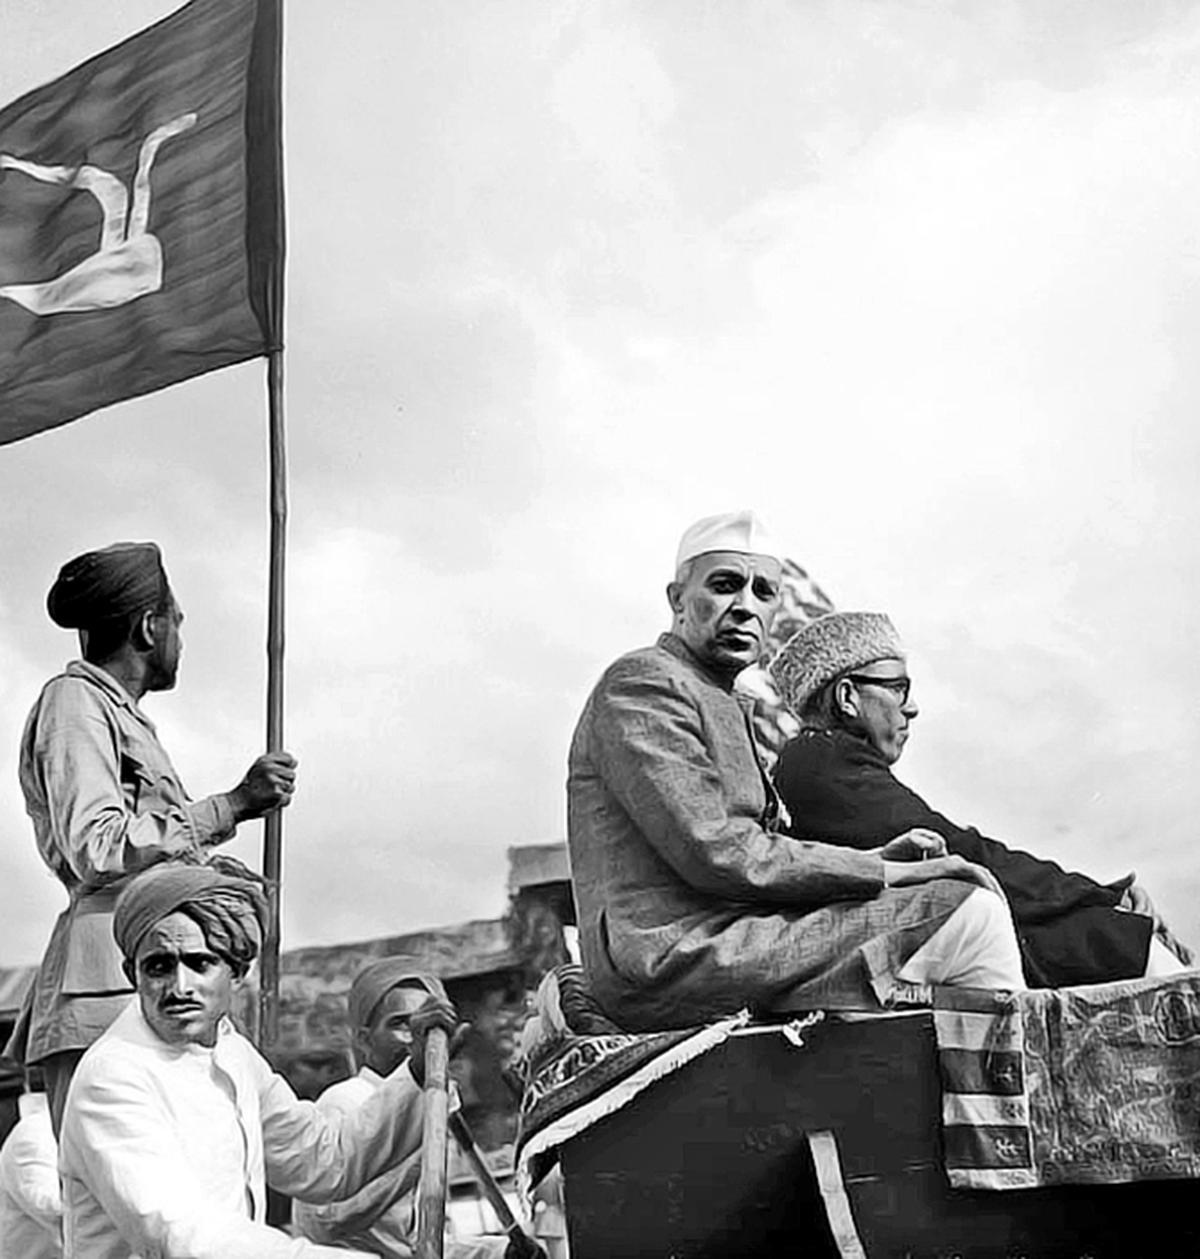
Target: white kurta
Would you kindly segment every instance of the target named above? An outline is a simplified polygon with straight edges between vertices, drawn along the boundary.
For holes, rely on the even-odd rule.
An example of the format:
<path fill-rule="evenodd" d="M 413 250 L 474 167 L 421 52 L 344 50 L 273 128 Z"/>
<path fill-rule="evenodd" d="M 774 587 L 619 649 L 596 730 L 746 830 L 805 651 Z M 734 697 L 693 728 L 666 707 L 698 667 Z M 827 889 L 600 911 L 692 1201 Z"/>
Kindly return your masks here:
<path fill-rule="evenodd" d="M 420 1151 L 345 1200 L 317 1206 L 297 1200 L 293 1209 L 293 1219 L 301 1233 L 314 1240 L 377 1254 L 387 1259 L 407 1259 L 414 1254 L 416 1242 L 416 1198 L 420 1172 Z M 384 1078 L 365 1064 L 355 1076 L 328 1086 L 316 1103 L 323 1112 L 334 1115 L 350 1113 L 359 1107 L 384 1084 Z M 443 1245 L 444 1259 L 501 1259 L 507 1248 L 507 1237 L 500 1234 L 474 1237 L 445 1237 Z M 451 1085 L 450 1112 L 460 1109 L 457 1090 Z"/>
<path fill-rule="evenodd" d="M 345 1246 L 355 1246 L 387 1256 L 406 1256 L 412 1253 L 415 1228 L 415 1197 L 420 1168 L 418 1150 L 409 1160 L 399 1165 L 346 1201 L 317 1206 L 298 1201 L 293 1207 L 293 1218 L 300 1232 L 314 1240 Z M 322 1113 L 341 1115 L 355 1110 L 374 1094 L 383 1079 L 369 1067 L 363 1066 L 355 1077 L 330 1085 L 316 1101 Z"/>
<path fill-rule="evenodd" d="M 288 1084 L 228 1022 L 222 1025 L 215 1048 L 169 1046 L 152 1032 L 135 1000 L 83 1057 L 71 1086 L 60 1143 L 66 1259 L 263 1259 L 347 1259 L 348 1252 L 289 1237 L 265 1224 L 265 1184 L 313 1202 L 345 1198 L 420 1147 L 423 1112 L 421 1093 L 406 1065 L 391 1074 L 362 1106 L 342 1114 L 322 1114 L 313 1103 L 298 1100 Z"/>
<path fill-rule="evenodd" d="M 57 1259 L 61 1254 L 60 1228 L 61 1200 L 57 1167 L 57 1150 L 44 1094 L 31 1094 L 20 1098 L 21 1117 L 0 1148 L 0 1259 Z"/>

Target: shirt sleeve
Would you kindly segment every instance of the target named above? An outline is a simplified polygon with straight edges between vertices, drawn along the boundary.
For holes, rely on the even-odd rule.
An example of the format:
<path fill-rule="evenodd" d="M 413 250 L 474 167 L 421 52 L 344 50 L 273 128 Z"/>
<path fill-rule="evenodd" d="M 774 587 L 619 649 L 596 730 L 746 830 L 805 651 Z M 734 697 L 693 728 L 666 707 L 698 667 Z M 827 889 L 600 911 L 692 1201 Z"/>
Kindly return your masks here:
<path fill-rule="evenodd" d="M 592 754 L 607 787 L 658 854 L 686 882 L 703 893 L 727 899 L 788 904 L 821 904 L 834 900 L 869 899 L 884 887 L 883 861 L 877 856 L 816 842 L 801 841 L 767 831 L 752 818 L 731 815 L 719 773 L 711 759 L 698 707 L 663 671 L 619 666 L 609 674 L 593 698 Z"/>
<path fill-rule="evenodd" d="M 948 850 L 989 869 L 1001 884 L 1020 923 L 1028 923 L 1049 920 L 1075 909 L 1089 907 L 1114 907 L 1127 884 L 1103 885 L 1084 873 L 1068 871 L 1051 859 L 1038 857 L 982 835 L 975 828 L 961 828 L 930 809 L 930 821 L 922 823 L 946 837 Z"/>
<path fill-rule="evenodd" d="M 214 1206 L 197 1187 L 196 1179 L 154 1093 L 153 1085 L 129 1071 L 107 1071 L 102 1079 L 95 1074 L 72 1089 L 71 1107 L 63 1133 L 63 1169 L 66 1176 L 82 1179 L 133 1254 L 187 1256 L 191 1259 L 347 1259 L 349 1252 L 290 1237 L 266 1225 Z"/>
<path fill-rule="evenodd" d="M 50 688 L 44 695 L 31 750 L 34 770 L 44 791 L 57 854 L 84 884 L 95 885 L 143 868 L 167 857 L 198 849 L 233 835 L 235 826 L 231 805 L 223 795 L 191 803 L 179 787 L 178 799 L 170 800 L 135 756 L 123 756 L 112 727 L 102 707 L 85 683 Z M 136 791 L 145 793 L 149 807 L 136 810 L 129 808 L 123 779 L 134 782 Z"/>
<path fill-rule="evenodd" d="M 402 1198 L 416 1191 L 420 1173 L 419 1149 L 374 1179 L 357 1192 L 341 1200 L 320 1204 L 309 1203 L 299 1199 L 294 1203 L 293 1220 L 305 1236 L 320 1242 L 346 1242 L 362 1237 L 374 1224 Z M 339 1120 L 362 1103 L 366 1095 L 349 1096 L 335 1084 L 317 1099 L 316 1106 L 321 1113 Z"/>
<path fill-rule="evenodd" d="M 297 1099 L 287 1081 L 262 1062 L 258 1068 L 264 1156 L 269 1184 L 290 1196 L 316 1203 L 342 1200 L 360 1191 L 363 1187 L 420 1149 L 424 1111 L 421 1092 L 406 1063 L 397 1068 L 363 1102 L 347 1110 L 323 1111 L 313 1102 Z"/>
<path fill-rule="evenodd" d="M 840 842 L 862 845 L 881 844 L 911 828 L 928 828 L 943 836 L 950 852 L 989 869 L 1000 882 L 1020 923 L 1029 923 L 1050 919 L 1078 907 L 1115 905 L 1127 884 L 1102 885 L 1083 873 L 1068 872 L 1052 860 L 1040 858 L 960 826 L 929 806 L 923 798 L 899 781 L 874 750 L 864 743 L 818 738 L 799 741 L 785 749 L 777 774 L 777 785 L 786 804 L 793 810 L 793 828 Z"/>

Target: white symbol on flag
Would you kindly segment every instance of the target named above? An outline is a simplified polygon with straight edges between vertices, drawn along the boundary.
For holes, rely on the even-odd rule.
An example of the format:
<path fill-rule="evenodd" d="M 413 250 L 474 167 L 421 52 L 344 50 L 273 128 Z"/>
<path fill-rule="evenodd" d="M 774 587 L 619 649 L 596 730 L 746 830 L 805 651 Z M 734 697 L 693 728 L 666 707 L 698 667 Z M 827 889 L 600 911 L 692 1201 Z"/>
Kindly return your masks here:
<path fill-rule="evenodd" d="M 64 185 L 92 193 L 103 211 L 99 250 L 61 275 L 45 282 L 0 285 L 0 297 L 8 298 L 37 315 L 80 312 L 118 307 L 161 289 L 163 282 L 163 254 L 159 239 L 147 231 L 150 205 L 150 171 L 161 143 L 195 125 L 197 114 L 187 113 L 153 130 L 142 143 L 134 179 L 132 213 L 126 188 L 118 178 L 103 169 L 85 164 L 78 167 L 42 166 L 0 152 L 0 169 L 13 169 L 45 183 Z"/>

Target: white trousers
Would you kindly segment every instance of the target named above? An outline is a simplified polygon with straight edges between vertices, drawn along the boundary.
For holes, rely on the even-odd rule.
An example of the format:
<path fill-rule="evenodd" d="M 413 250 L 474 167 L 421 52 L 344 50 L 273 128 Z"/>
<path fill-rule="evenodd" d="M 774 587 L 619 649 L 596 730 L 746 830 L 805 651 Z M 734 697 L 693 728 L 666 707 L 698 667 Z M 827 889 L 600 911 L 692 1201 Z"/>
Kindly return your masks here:
<path fill-rule="evenodd" d="M 897 976 L 902 982 L 1008 990 L 1022 990 L 1026 987 L 1015 929 L 1006 901 L 988 889 L 980 887 L 975 889 L 943 925 L 905 964 Z"/>
<path fill-rule="evenodd" d="M 1145 977 L 1164 977 L 1186 972 L 1188 968 L 1155 936 L 1151 936 L 1146 969 L 1144 973 Z"/>
<path fill-rule="evenodd" d="M 901 981 L 917 984 L 935 984 L 993 989 L 1020 990 L 1025 988 L 1019 949 L 1010 912 L 1005 902 L 989 889 L 977 888 L 938 931 L 909 960 L 897 975 Z M 1151 938 L 1144 976 L 1157 978 L 1183 973 L 1188 969 L 1156 936 Z"/>

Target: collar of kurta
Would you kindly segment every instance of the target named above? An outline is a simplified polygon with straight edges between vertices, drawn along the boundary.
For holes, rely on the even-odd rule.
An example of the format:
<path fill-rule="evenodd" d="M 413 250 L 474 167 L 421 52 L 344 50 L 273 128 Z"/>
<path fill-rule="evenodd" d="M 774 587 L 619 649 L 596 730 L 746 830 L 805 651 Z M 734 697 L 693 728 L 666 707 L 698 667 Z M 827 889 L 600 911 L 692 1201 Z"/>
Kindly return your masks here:
<path fill-rule="evenodd" d="M 114 1035 L 120 1035 L 129 1042 L 157 1051 L 163 1058 L 212 1057 L 215 1049 L 196 1044 L 172 1045 L 160 1038 L 145 1018 L 139 998 L 135 995 L 113 1023 Z M 217 1048 L 226 1037 L 236 1034 L 230 1017 L 224 1016 L 218 1025 Z"/>

